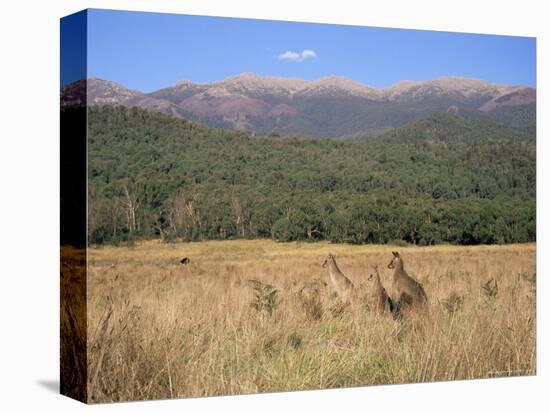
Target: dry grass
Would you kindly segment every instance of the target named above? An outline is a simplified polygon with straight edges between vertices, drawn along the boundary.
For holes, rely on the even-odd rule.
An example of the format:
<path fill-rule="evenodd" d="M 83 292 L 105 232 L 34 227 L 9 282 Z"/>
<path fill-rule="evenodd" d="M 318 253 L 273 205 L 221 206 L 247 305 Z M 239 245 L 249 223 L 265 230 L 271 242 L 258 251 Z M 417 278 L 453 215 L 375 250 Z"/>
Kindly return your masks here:
<path fill-rule="evenodd" d="M 87 356 L 86 289 L 86 249 L 63 246 L 60 252 L 61 286 L 60 303 L 60 322 L 61 346 L 60 351 L 61 369 L 60 392 L 68 396 L 80 400 L 87 400 L 87 387 L 86 378 L 88 374 Z"/>
<path fill-rule="evenodd" d="M 88 284 L 88 340 L 89 370 L 88 395 L 91 402 L 215 395 L 397 383 L 534 374 L 536 365 L 535 296 L 535 245 L 399 248 L 407 270 L 423 284 L 429 299 L 429 314 L 424 318 L 413 315 L 400 320 L 377 316 L 368 309 L 372 285 L 367 279 L 372 264 L 380 264 L 382 281 L 391 295 L 391 274 L 387 267 L 393 246 L 361 246 L 253 241 L 227 241 L 182 244 L 140 243 L 133 247 L 91 248 Z M 359 299 L 350 306 L 341 306 L 331 296 L 328 275 L 320 266 L 329 251 L 335 254 L 340 267 L 359 289 Z M 179 265 L 182 256 L 191 258 L 190 265 Z"/>

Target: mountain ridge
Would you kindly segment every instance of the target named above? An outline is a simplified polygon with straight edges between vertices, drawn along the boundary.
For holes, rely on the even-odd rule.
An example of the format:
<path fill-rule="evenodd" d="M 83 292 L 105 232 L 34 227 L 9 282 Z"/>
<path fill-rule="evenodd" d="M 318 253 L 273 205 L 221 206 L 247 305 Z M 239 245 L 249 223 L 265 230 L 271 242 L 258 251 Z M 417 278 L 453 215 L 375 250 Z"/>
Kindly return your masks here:
<path fill-rule="evenodd" d="M 195 83 L 188 80 L 180 81 L 171 86 L 146 93 L 127 88 L 112 81 L 95 78 L 87 78 L 87 104 L 92 105 L 135 106 L 201 122 L 211 126 L 252 132 L 319 137 L 336 137 L 349 135 L 366 134 L 398 127 L 436 112 L 454 111 L 466 113 L 472 112 L 481 117 L 489 116 L 493 110 L 503 107 L 509 112 L 522 109 L 536 101 L 536 89 L 525 86 L 498 84 L 472 78 L 449 76 L 423 81 L 399 81 L 388 87 L 376 88 L 342 76 L 328 76 L 315 80 L 270 76 L 260 76 L 253 73 L 244 73 L 218 81 L 205 83 Z M 75 83 L 62 87 L 61 94 L 62 106 L 78 103 Z"/>

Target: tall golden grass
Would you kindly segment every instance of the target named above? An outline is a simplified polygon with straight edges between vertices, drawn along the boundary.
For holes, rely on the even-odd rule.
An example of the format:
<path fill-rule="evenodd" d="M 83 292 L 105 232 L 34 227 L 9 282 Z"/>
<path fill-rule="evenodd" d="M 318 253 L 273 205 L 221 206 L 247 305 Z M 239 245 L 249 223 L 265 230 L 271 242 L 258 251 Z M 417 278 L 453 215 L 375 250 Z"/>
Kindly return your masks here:
<path fill-rule="evenodd" d="M 88 400 L 95 402 L 217 395 L 462 379 L 535 374 L 536 358 L 535 245 L 461 247 L 447 246 L 398 248 L 404 260 L 407 271 L 423 284 L 429 299 L 428 315 L 409 315 L 400 320 L 379 316 L 370 310 L 372 283 L 367 281 L 372 264 L 380 264 L 382 282 L 392 296 L 391 271 L 386 267 L 396 246 L 360 246 L 240 240 L 232 241 L 168 244 L 151 241 L 128 247 L 92 248 L 89 253 L 88 286 Z M 339 266 L 358 288 L 358 298 L 351 306 L 342 306 L 331 294 L 328 273 L 320 266 L 329 251 L 335 255 Z M 181 266 L 178 261 L 186 255 L 191 264 Z"/>
<path fill-rule="evenodd" d="M 61 365 L 60 384 L 60 393 L 84 402 L 88 397 L 87 390 L 88 365 L 87 360 L 87 300 L 86 287 L 87 283 L 86 262 L 86 249 L 69 246 L 62 246 L 60 252 L 60 268 L 61 272 L 60 295 L 60 333 L 61 337 L 60 356 Z"/>

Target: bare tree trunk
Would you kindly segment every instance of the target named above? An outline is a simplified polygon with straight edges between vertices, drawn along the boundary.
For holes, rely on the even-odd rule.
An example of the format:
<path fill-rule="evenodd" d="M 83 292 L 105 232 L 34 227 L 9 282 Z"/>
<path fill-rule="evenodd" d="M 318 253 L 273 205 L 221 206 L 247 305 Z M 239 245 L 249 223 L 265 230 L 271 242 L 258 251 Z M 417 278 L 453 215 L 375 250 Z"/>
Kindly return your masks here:
<path fill-rule="evenodd" d="M 136 193 L 132 194 L 127 183 L 123 187 L 123 189 L 125 198 L 122 202 L 126 212 L 128 229 L 130 233 L 134 233 L 137 228 L 137 222 L 136 215 L 140 205 L 139 199 L 137 198 Z"/>

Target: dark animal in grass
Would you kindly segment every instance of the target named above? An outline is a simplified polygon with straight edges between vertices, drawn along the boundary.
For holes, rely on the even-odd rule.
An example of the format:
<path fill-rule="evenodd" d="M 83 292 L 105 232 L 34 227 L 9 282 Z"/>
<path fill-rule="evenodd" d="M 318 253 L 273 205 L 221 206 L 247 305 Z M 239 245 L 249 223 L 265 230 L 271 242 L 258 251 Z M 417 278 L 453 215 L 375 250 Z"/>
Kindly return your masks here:
<path fill-rule="evenodd" d="M 180 260 L 180 264 L 185 265 L 189 264 L 190 263 L 190 259 L 187 257 L 185 257 Z"/>

